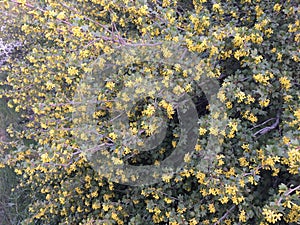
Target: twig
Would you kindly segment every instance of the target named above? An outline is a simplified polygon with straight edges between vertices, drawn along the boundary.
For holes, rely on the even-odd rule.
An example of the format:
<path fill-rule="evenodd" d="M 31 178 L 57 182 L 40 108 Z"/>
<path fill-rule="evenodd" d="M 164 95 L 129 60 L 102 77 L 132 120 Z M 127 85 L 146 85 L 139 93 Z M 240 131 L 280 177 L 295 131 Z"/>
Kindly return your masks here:
<path fill-rule="evenodd" d="M 255 126 L 250 129 L 252 130 L 266 124 L 267 123 L 271 121 L 277 119 L 275 118 L 271 118 L 267 120 L 262 123 Z"/>
<path fill-rule="evenodd" d="M 103 100 L 99 101 L 92 101 L 86 102 L 88 101 L 83 102 L 82 100 L 82 102 L 78 102 L 72 101 L 60 103 L 41 103 L 40 102 L 39 107 L 51 106 L 49 107 L 57 107 L 73 105 L 86 105 L 87 103 L 90 104 L 96 104 L 102 102 L 115 102 L 115 100 Z"/>
<path fill-rule="evenodd" d="M 179 199 L 175 197 L 171 196 L 168 194 L 164 192 L 160 191 L 157 192 L 159 192 L 166 196 L 167 196 L 172 199 L 179 201 Z"/>
<path fill-rule="evenodd" d="M 293 192 L 299 189 L 300 189 L 300 185 L 298 185 L 298 186 L 292 189 L 287 190 L 283 195 L 284 197 L 285 195 L 285 197 L 289 195 Z M 283 198 L 282 195 L 276 203 L 278 205 L 278 207 L 281 202 Z"/>
<path fill-rule="evenodd" d="M 249 175 L 255 176 L 254 175 L 263 167 L 261 166 L 256 167 L 258 168 L 254 168 L 256 169 L 248 173 L 244 173 L 243 176 L 244 177 L 248 176 Z"/>
<path fill-rule="evenodd" d="M 187 49 L 185 48 L 183 53 L 180 58 L 179 61 L 182 61 L 183 60 L 185 55 L 186 55 L 187 51 Z"/>
<path fill-rule="evenodd" d="M 258 135 L 262 136 L 263 135 L 274 129 L 279 125 L 280 119 L 280 109 L 277 113 L 276 118 L 276 120 L 272 125 L 261 129 L 255 133 L 254 134 L 255 138 Z"/>
<path fill-rule="evenodd" d="M 287 196 L 293 192 L 299 189 L 300 189 L 300 185 L 298 185 L 298 186 L 292 189 L 290 189 L 283 194 L 286 196 Z"/>
<path fill-rule="evenodd" d="M 237 205 L 234 205 L 228 210 L 227 211 L 216 223 L 213 224 L 216 225 L 218 224 L 226 218 L 236 206 Z"/>

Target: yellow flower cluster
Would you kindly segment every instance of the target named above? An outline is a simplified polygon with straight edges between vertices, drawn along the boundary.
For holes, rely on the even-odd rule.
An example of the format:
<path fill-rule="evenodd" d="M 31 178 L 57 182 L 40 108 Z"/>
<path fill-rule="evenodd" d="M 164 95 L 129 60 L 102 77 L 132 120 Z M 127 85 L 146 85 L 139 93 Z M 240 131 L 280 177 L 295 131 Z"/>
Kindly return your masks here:
<path fill-rule="evenodd" d="M 175 113 L 173 106 L 169 103 L 168 104 L 165 100 L 161 100 L 163 101 L 160 101 L 159 106 L 160 106 L 167 110 L 167 114 L 168 118 L 172 118 L 174 113 Z"/>
<path fill-rule="evenodd" d="M 276 222 L 281 220 L 281 217 L 284 215 L 281 213 L 279 213 L 270 209 L 266 209 L 264 208 L 262 213 L 265 217 L 265 220 L 270 223 L 275 224 Z"/>
<path fill-rule="evenodd" d="M 270 99 L 267 99 L 259 101 L 259 104 L 263 107 L 267 107 L 269 105 L 270 101 Z"/>
<path fill-rule="evenodd" d="M 284 89 L 289 90 L 291 86 L 291 84 L 290 80 L 286 77 L 280 77 L 279 80 L 280 83 Z"/>
<path fill-rule="evenodd" d="M 253 77 L 255 81 L 264 85 L 269 85 L 270 83 L 269 84 L 270 77 L 266 75 L 260 74 L 261 73 L 253 75 Z"/>
<path fill-rule="evenodd" d="M 247 223 L 253 214 L 247 211 L 260 197 L 253 189 L 270 186 L 262 176 L 276 176 L 279 182 L 294 181 L 299 174 L 300 159 L 298 137 L 300 126 L 300 110 L 298 102 L 297 77 L 293 66 L 300 61 L 298 51 L 300 21 L 297 17 L 297 9 L 291 1 L 269 5 L 264 1 L 241 0 L 237 8 L 234 1 L 214 1 L 209 5 L 207 0 L 184 1 L 156 0 L 147 3 L 143 1 L 117 0 L 44 1 L 31 4 L 23 0 L 5 0 L 0 7 L 5 24 L 13 31 L 20 27 L 21 35 L 17 33 L 12 36 L 26 43 L 23 59 L 11 57 L 1 68 L 0 95 L 7 100 L 7 106 L 22 115 L 21 132 L 12 125 L 7 130 L 12 139 L 19 139 L 8 144 L 0 142 L 0 168 L 11 166 L 21 179 L 19 186 L 34 190 L 32 199 L 38 199 L 29 206 L 29 218 L 24 224 L 53 224 L 59 220 L 65 224 L 76 224 L 81 220 L 81 225 L 138 223 L 141 219 L 146 224 L 230 224 Z M 160 83 L 178 96 L 185 94 L 191 95 L 199 114 L 198 142 L 181 160 L 187 164 L 174 172 L 163 174 L 159 183 L 137 188 L 117 184 L 110 179 L 114 174 L 126 181 L 124 170 L 118 169 L 128 164 L 160 166 L 178 145 L 181 138 L 180 121 L 174 116 L 178 105 L 163 94 Z M 280 196 L 273 196 L 266 200 L 269 206 L 257 209 L 257 219 L 264 225 L 280 222 L 298 223 L 300 210 L 295 200 L 299 195 L 299 188 L 288 196 L 291 187 L 287 187 Z M 79 132 L 76 126 L 90 122 L 89 115 L 84 114 L 92 108 L 76 100 L 82 78 L 97 76 L 93 68 L 102 70 L 111 65 L 117 73 L 110 73 L 101 84 L 105 87 L 97 93 L 97 111 L 92 114 L 96 129 L 94 137 L 89 129 Z M 127 146 L 127 141 L 140 135 L 150 136 L 158 133 L 160 124 L 155 116 L 167 114 L 169 126 L 167 136 L 161 146 L 147 154 Z M 84 152 L 90 141 L 97 141 L 96 147 L 88 150 L 97 152 L 97 147 L 106 148 L 102 153 L 110 158 L 106 170 L 99 173 L 92 165 L 90 151 Z M 130 129 L 115 129 L 111 124 L 118 118 L 110 118 L 112 109 L 122 110 L 130 108 L 130 101 L 139 97 L 142 103 L 127 111 Z M 271 114 L 281 108 L 279 124 L 266 135 L 254 136 L 256 130 L 267 128 L 272 121 Z M 215 151 L 206 147 L 212 137 L 222 148 L 222 154 L 209 154 Z M 83 84 L 79 94 L 84 96 L 93 93 L 93 84 Z M 218 92 L 209 86 L 214 82 L 219 83 L 222 88 Z M 140 60 L 138 53 L 148 49 L 155 54 L 143 55 Z M 205 171 L 202 166 L 208 155 L 211 161 Z M 145 76 L 154 81 L 150 88 L 144 82 Z M 221 111 L 226 111 L 230 119 L 224 121 Z M 131 182 L 139 179 L 138 175 L 131 174 Z M 183 142 L 189 143 L 191 136 L 183 137 Z M 83 114 L 82 118 L 72 118 L 76 113 Z M 9 32 L 4 32 L 0 33 L 9 40 Z M 128 89 L 127 93 L 121 93 L 122 85 Z M 137 141 L 139 146 L 144 145 L 142 138 Z M 277 199 L 275 206 L 268 203 Z M 214 100 L 222 102 L 216 107 Z M 2 145 L 8 148 L 2 152 Z M 116 170 L 110 168 L 117 164 Z M 279 178 L 279 172 L 285 175 Z M 198 83 L 205 84 L 200 88 Z M 213 123 L 207 122 L 210 117 Z"/>
<path fill-rule="evenodd" d="M 242 112 L 243 118 L 245 118 L 252 122 L 253 123 L 257 122 L 258 120 L 258 118 L 252 113 L 248 110 L 246 111 L 243 113 Z"/>

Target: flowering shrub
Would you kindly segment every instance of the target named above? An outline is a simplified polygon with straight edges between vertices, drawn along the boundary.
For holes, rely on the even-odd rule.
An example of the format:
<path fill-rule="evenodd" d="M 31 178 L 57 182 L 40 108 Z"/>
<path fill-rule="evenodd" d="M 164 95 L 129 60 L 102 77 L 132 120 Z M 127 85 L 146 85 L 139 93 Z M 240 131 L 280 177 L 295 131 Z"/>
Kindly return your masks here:
<path fill-rule="evenodd" d="M 7 21 L 7 32 L 0 32 L 4 40 L 16 39 L 23 47 L 24 57 L 7 57 L 0 69 L 5 78 L 1 83 L 1 97 L 7 99 L 7 106 L 20 113 L 21 122 L 7 126 L 6 131 L 13 141 L 4 143 L 0 167 L 11 167 L 21 178 L 17 189 L 29 189 L 31 201 L 24 224 L 190 224 L 295 224 L 300 222 L 299 180 L 300 148 L 299 46 L 300 36 L 299 6 L 296 1 L 262 1 L 258 0 L 222 1 L 195 0 L 191 1 L 129 1 L 125 0 L 111 1 L 106 0 L 52 1 L 3 0 L 1 4 L 2 21 Z M 133 181 L 147 179 L 130 174 L 124 181 L 124 170 L 118 170 L 122 164 L 138 167 L 148 165 L 158 166 L 169 157 L 178 145 L 188 146 L 188 151 L 182 158 L 183 165 L 175 168 L 171 174 L 164 170 L 157 182 L 131 185 Z M 154 135 L 159 135 L 165 129 L 164 141 L 152 151 L 142 152 L 143 142 Z M 197 110 L 186 118 L 196 117 L 197 133 L 184 133 L 182 121 L 189 110 Z M 114 126 L 114 113 L 125 109 L 128 118 L 126 127 Z M 90 151 L 96 154 L 101 153 L 100 161 L 110 157 L 106 165 L 92 160 L 96 155 L 89 155 Z M 86 97 L 92 93 L 97 94 L 93 108 Z M 191 97 L 180 109 L 180 98 L 187 95 Z M 133 146 L 127 144 L 127 138 L 138 138 Z M 209 96 L 209 90 L 215 90 L 215 83 L 219 86 L 216 94 Z M 109 75 L 98 77 L 97 70 Z M 129 107 L 130 99 L 138 99 L 134 104 Z M 164 117 L 165 127 L 158 117 Z M 96 122 L 89 126 L 91 118 Z"/>

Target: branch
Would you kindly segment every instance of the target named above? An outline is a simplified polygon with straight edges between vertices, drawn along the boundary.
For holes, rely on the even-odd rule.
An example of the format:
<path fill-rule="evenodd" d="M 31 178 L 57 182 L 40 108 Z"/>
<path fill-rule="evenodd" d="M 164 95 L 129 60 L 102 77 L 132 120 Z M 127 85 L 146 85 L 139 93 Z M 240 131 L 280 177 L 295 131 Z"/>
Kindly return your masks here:
<path fill-rule="evenodd" d="M 277 118 L 271 118 L 267 120 L 262 123 L 255 126 L 250 129 L 252 130 L 259 127 L 264 125 L 269 122 L 276 119 Z"/>
<path fill-rule="evenodd" d="M 300 189 L 300 185 L 298 185 L 298 186 L 292 189 L 287 190 L 284 194 L 286 196 L 287 196 L 293 192 L 299 189 Z"/>
<path fill-rule="evenodd" d="M 257 173 L 262 167 L 263 166 L 259 166 L 255 168 L 256 169 L 248 173 L 244 173 L 243 176 L 245 177 L 250 175 L 255 176 Z"/>
<path fill-rule="evenodd" d="M 277 113 L 276 117 L 276 121 L 270 126 L 266 127 L 265 127 L 261 129 L 255 133 L 254 134 L 255 138 L 257 135 L 261 135 L 260 136 L 265 134 L 274 129 L 279 125 L 280 119 L 280 109 Z M 262 125 L 272 120 L 273 119 L 275 119 L 275 118 L 272 118 L 259 125 L 257 127 Z"/>
<path fill-rule="evenodd" d="M 234 205 L 228 210 L 227 211 L 216 223 L 213 224 L 216 225 L 218 224 L 225 219 L 231 212 L 232 211 L 233 211 L 236 206 L 237 205 Z"/>
<path fill-rule="evenodd" d="M 293 192 L 299 189 L 300 189 L 300 185 L 297 186 L 297 187 L 287 190 L 283 195 L 284 197 L 285 195 L 285 197 L 289 195 Z M 276 203 L 278 205 L 278 207 L 281 202 L 283 198 L 282 195 Z"/>

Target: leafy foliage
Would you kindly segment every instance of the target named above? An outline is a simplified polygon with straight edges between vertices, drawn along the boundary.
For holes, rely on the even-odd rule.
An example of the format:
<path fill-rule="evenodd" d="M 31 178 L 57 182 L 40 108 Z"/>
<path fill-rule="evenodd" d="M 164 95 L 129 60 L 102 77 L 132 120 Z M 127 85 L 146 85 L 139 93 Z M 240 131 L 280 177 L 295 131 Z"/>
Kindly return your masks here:
<path fill-rule="evenodd" d="M 4 145 L 0 166 L 13 168 L 15 173 L 21 177 L 18 189 L 30 189 L 31 201 L 24 224 L 190 224 L 295 224 L 300 222 L 299 181 L 300 147 L 299 47 L 300 35 L 299 6 L 296 1 L 225 0 L 221 1 L 194 0 L 186 1 L 153 0 L 148 2 L 120 0 L 60 1 L 47 0 L 32 2 L 24 0 L 3 0 L 0 6 L 2 15 L 0 20 L 7 21 L 6 32 L 1 32 L 3 40 L 8 43 L 12 38 L 22 43 L 22 57 L 8 57 L 1 67 L 1 96 L 7 100 L 7 105 L 20 114 L 20 121 L 6 128 L 6 132 L 13 139 Z M 177 43 L 186 51 L 198 56 L 196 73 L 191 73 L 176 65 L 150 64 L 146 62 L 138 64 L 123 62 L 124 66 L 105 80 L 105 84 L 99 92 L 99 105 L 95 114 L 99 127 L 100 144 L 105 144 L 110 152 L 116 155 L 116 165 L 121 161 L 117 156 L 134 165 L 154 164 L 167 157 L 177 144 L 180 134 L 175 106 L 163 98 L 152 98 L 149 92 L 136 106 L 136 111 L 129 113 L 131 125 L 127 135 L 137 132 L 150 137 L 158 128 L 155 116 L 157 111 L 168 117 L 168 135 L 164 144 L 152 154 L 141 154 L 133 149 L 127 149 L 121 153 L 120 130 L 113 130 L 105 124 L 111 118 L 109 113 L 115 105 L 111 101 L 125 85 L 137 86 L 139 79 L 126 84 L 133 74 L 149 74 L 159 78 L 165 85 L 169 79 L 179 81 L 173 90 L 178 95 L 185 93 L 192 96 L 199 116 L 199 137 L 195 149 L 184 157 L 186 165 L 174 175 L 164 175 L 160 183 L 134 187 L 113 182 L 104 174 L 97 174 L 79 145 L 72 115 L 79 108 L 73 100 L 81 80 L 92 71 L 91 66 L 100 55 L 112 56 L 115 50 L 126 47 L 140 49 L 153 46 L 160 46 L 165 41 Z M 213 107 L 200 89 L 192 85 L 205 75 L 218 82 L 220 86 L 217 96 L 224 106 L 228 120 L 226 126 L 218 129 L 206 121 L 222 119 L 220 115 L 212 113 Z M 200 165 L 210 136 L 221 137 L 222 151 L 213 157 L 214 165 L 204 172 Z M 161 49 L 165 58 L 171 58 L 170 49 Z M 132 88 L 136 95 L 140 90 Z M 85 140 L 85 135 L 79 138 Z"/>

